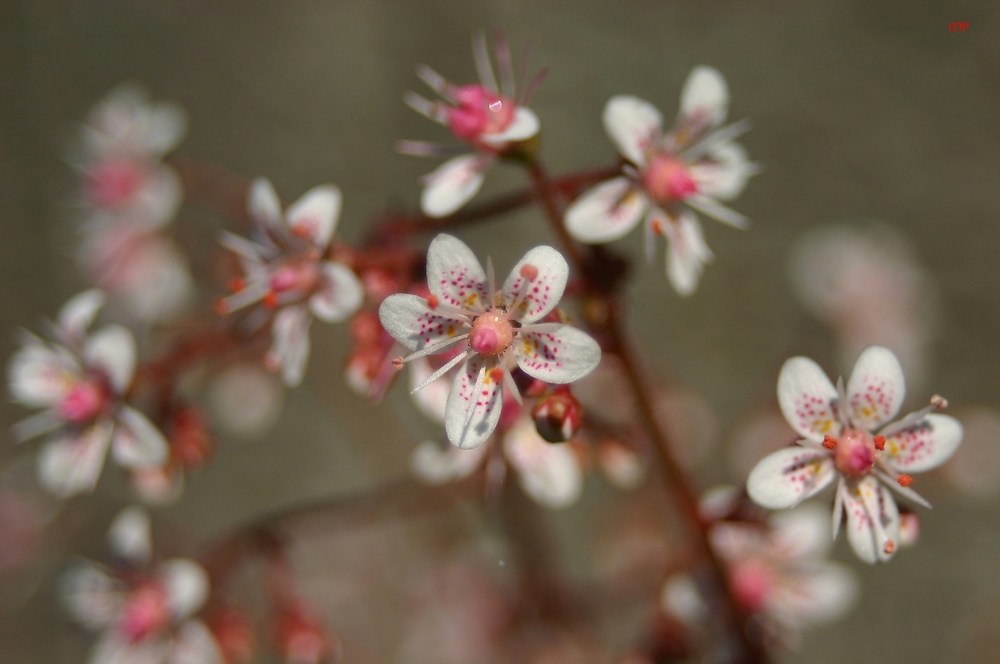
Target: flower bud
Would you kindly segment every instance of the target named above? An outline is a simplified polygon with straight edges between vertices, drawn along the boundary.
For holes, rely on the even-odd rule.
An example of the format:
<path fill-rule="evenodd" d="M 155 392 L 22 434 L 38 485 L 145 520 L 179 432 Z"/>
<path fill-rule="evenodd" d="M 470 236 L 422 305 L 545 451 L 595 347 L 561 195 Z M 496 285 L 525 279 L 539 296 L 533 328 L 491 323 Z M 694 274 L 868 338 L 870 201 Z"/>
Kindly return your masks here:
<path fill-rule="evenodd" d="M 572 438 L 582 425 L 583 419 L 583 409 L 580 403 L 571 393 L 568 387 L 560 387 L 553 392 L 539 399 L 534 406 L 532 413 L 539 435 L 547 441 L 554 443 L 564 442 Z"/>
<path fill-rule="evenodd" d="M 232 606 L 226 606 L 214 613 L 207 622 L 210 629 L 221 651 L 226 664 L 245 664 L 253 659 L 255 648 L 255 640 L 252 626 L 244 613 Z"/>

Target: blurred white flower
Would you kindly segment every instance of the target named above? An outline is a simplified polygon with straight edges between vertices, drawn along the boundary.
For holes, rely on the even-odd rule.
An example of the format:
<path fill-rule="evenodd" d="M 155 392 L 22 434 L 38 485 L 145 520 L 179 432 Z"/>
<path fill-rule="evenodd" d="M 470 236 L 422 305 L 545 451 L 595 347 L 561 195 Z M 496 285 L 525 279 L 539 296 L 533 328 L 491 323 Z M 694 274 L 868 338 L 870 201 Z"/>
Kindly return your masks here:
<path fill-rule="evenodd" d="M 240 363 L 225 368 L 213 378 L 208 388 L 208 401 L 215 424 L 222 430 L 236 437 L 249 440 L 257 439 L 265 435 L 277 421 L 283 409 L 284 393 L 277 379 L 256 364 Z"/>
<path fill-rule="evenodd" d="M 620 176 L 597 185 L 580 196 L 566 211 L 566 226 L 572 236 L 585 243 L 602 244 L 622 238 L 645 219 L 646 255 L 651 261 L 655 255 L 655 236 L 665 236 L 669 242 L 666 261 L 667 276 L 677 292 L 686 297 L 696 290 L 704 265 L 714 258 L 705 242 L 696 210 L 737 228 L 746 229 L 750 221 L 718 201 L 736 199 L 758 167 L 750 162 L 744 149 L 732 139 L 750 129 L 746 121 L 722 127 L 729 105 L 728 88 L 720 72 L 702 65 L 693 69 L 682 89 L 680 111 L 674 129 L 664 135 L 662 114 L 648 102 L 625 94 L 611 98 L 605 107 L 602 120 L 608 134 L 628 163 Z"/>
<path fill-rule="evenodd" d="M 86 332 L 106 300 L 102 291 L 90 290 L 75 296 L 62 309 L 52 329 L 54 340 L 49 342 L 26 332 L 21 348 L 10 361 L 8 372 L 10 391 L 15 401 L 29 407 L 44 408 L 42 412 L 15 425 L 15 437 L 21 441 L 51 432 L 51 440 L 42 448 L 39 460 L 39 478 L 44 487 L 62 497 L 93 490 L 99 478 L 109 447 L 113 458 L 118 464 L 129 469 L 153 467 L 165 462 L 168 452 L 167 443 L 159 429 L 142 414 L 125 402 L 125 395 L 132 382 L 136 360 L 135 340 L 129 330 L 117 325 L 109 325 L 92 334 Z"/>
<path fill-rule="evenodd" d="M 1000 495 L 1000 412 L 993 408 L 980 406 L 961 410 L 961 419 L 964 430 L 963 443 L 949 463 L 942 469 L 944 476 L 954 488 L 968 496 L 983 500 L 993 499 Z"/>

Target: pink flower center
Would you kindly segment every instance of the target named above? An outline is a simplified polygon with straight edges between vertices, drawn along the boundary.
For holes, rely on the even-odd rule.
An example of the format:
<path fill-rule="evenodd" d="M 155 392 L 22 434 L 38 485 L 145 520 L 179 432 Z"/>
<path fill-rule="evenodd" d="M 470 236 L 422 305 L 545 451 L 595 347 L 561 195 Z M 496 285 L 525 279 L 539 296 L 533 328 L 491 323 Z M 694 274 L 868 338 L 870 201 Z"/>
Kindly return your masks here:
<path fill-rule="evenodd" d="M 730 567 L 730 581 L 733 593 L 739 603 L 746 609 L 754 612 L 761 611 L 764 607 L 774 585 L 774 580 L 772 571 L 768 566 L 753 560 L 747 560 L 734 563 Z"/>
<path fill-rule="evenodd" d="M 91 378 L 82 380 L 72 387 L 59 404 L 58 411 L 61 418 L 66 421 L 77 424 L 89 421 L 105 409 L 108 404 L 109 398 L 108 392 L 102 381 Z"/>
<path fill-rule="evenodd" d="M 457 106 L 444 108 L 448 126 L 457 138 L 476 145 L 484 134 L 497 134 L 502 132 L 513 122 L 516 105 L 513 100 L 490 91 L 479 85 L 469 85 L 458 88 L 455 94 Z"/>
<path fill-rule="evenodd" d="M 660 154 L 652 158 L 642 175 L 643 186 L 652 198 L 659 203 L 667 204 L 683 200 L 697 192 L 697 185 L 691 175 L 686 164 L 675 156 Z"/>
<path fill-rule="evenodd" d="M 869 433 L 863 430 L 847 430 L 836 442 L 834 458 L 837 469 L 846 476 L 857 476 L 862 475 L 870 471 L 876 460 L 876 453 L 875 444 Z"/>
<path fill-rule="evenodd" d="M 492 357 L 500 355 L 510 347 L 513 337 L 513 328 L 504 316 L 490 312 L 477 317 L 473 324 L 469 339 L 469 345 L 475 352 L 487 357 Z"/>
<path fill-rule="evenodd" d="M 133 643 L 139 642 L 161 631 L 169 625 L 170 621 L 166 591 L 159 583 L 150 582 L 140 586 L 131 594 L 124 608 L 118 627 L 127 640 Z"/>
<path fill-rule="evenodd" d="M 91 200 L 97 205 L 102 207 L 113 208 L 121 207 L 130 201 L 138 190 L 144 178 L 144 169 L 133 160 L 120 158 L 106 160 L 93 167 L 88 176 L 87 188 Z"/>
<path fill-rule="evenodd" d="M 279 268 L 271 277 L 271 287 L 274 292 L 283 292 L 295 290 L 307 292 L 311 290 L 319 283 L 320 275 L 318 268 L 314 261 L 302 261 L 287 264 Z"/>

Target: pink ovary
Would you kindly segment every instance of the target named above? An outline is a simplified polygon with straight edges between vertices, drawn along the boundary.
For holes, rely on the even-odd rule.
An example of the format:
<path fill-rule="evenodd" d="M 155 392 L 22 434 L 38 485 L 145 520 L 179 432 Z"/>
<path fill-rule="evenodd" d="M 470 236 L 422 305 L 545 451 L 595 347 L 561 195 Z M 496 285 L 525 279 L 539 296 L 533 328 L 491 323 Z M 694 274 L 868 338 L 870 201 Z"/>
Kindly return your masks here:
<path fill-rule="evenodd" d="M 868 432 L 861 430 L 849 430 L 837 440 L 834 457 L 836 467 L 844 474 L 848 476 L 859 476 L 871 470 L 876 458 L 874 441 Z"/>
<path fill-rule="evenodd" d="M 87 183 L 87 188 L 90 199 L 98 206 L 110 208 L 115 208 L 123 206 L 131 200 L 139 189 L 145 177 L 144 168 L 134 161 L 122 158 L 106 160 L 95 165 L 88 174 Z"/>
<path fill-rule="evenodd" d="M 167 603 L 167 595 L 165 589 L 158 583 L 147 583 L 135 590 L 129 598 L 122 612 L 118 628 L 129 642 L 134 643 L 141 641 L 159 632 L 169 625 L 170 619 Z"/>
<path fill-rule="evenodd" d="M 729 569 L 730 582 L 734 596 L 744 608 L 754 612 L 762 610 L 765 606 L 774 585 L 773 571 L 766 565 L 754 560 L 735 562 Z"/>
<path fill-rule="evenodd" d="M 652 198 L 663 205 L 684 200 L 697 192 L 697 185 L 690 173 L 686 164 L 675 156 L 661 154 L 653 158 L 642 175 L 643 186 Z"/>
<path fill-rule="evenodd" d="M 480 144 L 483 136 L 502 132 L 513 122 L 516 103 L 512 100 L 489 91 L 480 85 L 469 85 L 458 88 L 455 93 L 457 106 L 444 108 L 448 126 L 457 138 L 473 144 Z"/>
<path fill-rule="evenodd" d="M 77 424 L 87 422 L 99 414 L 105 407 L 107 403 L 107 391 L 99 381 L 93 380 L 83 380 L 73 386 L 63 398 L 58 407 L 59 415 L 66 421 Z"/>

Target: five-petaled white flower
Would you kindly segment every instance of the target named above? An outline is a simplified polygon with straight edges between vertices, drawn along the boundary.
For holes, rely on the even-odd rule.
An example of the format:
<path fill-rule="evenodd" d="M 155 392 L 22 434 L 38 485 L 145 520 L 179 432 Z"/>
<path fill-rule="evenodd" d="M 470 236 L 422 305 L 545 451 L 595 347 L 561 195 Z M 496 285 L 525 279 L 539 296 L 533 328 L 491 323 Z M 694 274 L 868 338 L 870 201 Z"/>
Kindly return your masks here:
<path fill-rule="evenodd" d="M 620 95 L 610 99 L 603 112 L 604 127 L 623 157 L 632 164 L 625 167 L 622 175 L 602 183 L 587 191 L 568 208 L 566 215 L 567 229 L 576 239 L 588 243 L 607 243 L 623 237 L 645 218 L 647 259 L 652 260 L 655 254 L 655 235 L 665 235 L 668 241 L 666 264 L 668 277 L 679 294 L 686 296 L 694 293 L 704 265 L 714 258 L 705 241 L 694 209 L 743 230 L 749 223 L 746 218 L 718 202 L 738 197 L 757 167 L 749 162 L 745 150 L 732 139 L 750 128 L 746 121 L 720 127 L 727 114 L 729 98 L 727 86 L 719 71 L 700 65 L 691 72 L 682 91 L 680 113 L 673 129 L 664 136 L 662 116 L 656 108 L 638 97 Z"/>
<path fill-rule="evenodd" d="M 333 185 L 322 185 L 309 190 L 283 214 L 277 194 L 268 180 L 261 178 L 252 182 L 248 197 L 249 212 L 254 228 L 254 241 L 226 232 L 221 241 L 239 256 L 245 275 L 234 287 L 235 292 L 219 302 L 220 313 L 227 313 L 261 301 L 269 308 L 276 309 L 272 326 L 273 343 L 265 361 L 269 368 L 280 371 L 286 384 L 292 387 L 301 383 L 310 351 L 309 328 L 313 316 L 327 322 L 341 322 L 355 312 L 362 303 L 364 292 L 361 282 L 351 269 L 341 263 L 325 259 L 339 216 L 341 205 L 341 191 Z"/>
<path fill-rule="evenodd" d="M 451 158 L 423 179 L 424 188 L 421 199 L 423 213 L 433 217 L 442 217 L 453 213 L 472 198 L 481 188 L 486 170 L 498 156 L 508 151 L 515 143 L 529 139 L 537 134 L 540 124 L 536 115 L 525 106 L 541 77 L 528 85 L 520 98 L 515 97 L 515 78 L 509 45 L 503 36 L 497 36 L 496 43 L 500 85 L 493 72 L 484 35 L 479 35 L 472 42 L 480 83 L 461 86 L 455 85 L 427 66 L 418 67 L 418 76 L 443 98 L 444 102 L 434 102 L 411 92 L 405 98 L 408 105 L 418 112 L 450 129 L 454 136 L 471 146 L 475 152 Z M 453 148 L 421 141 L 401 141 L 398 146 L 399 152 L 416 156 L 430 156 L 454 154 Z"/>
<path fill-rule="evenodd" d="M 115 90 L 95 108 L 82 128 L 82 152 L 79 167 L 82 172 L 83 201 L 88 213 L 80 255 L 85 268 L 100 287 L 124 300 L 126 312 L 137 319 L 156 322 L 171 320 L 184 310 L 192 298 L 194 286 L 186 260 L 172 239 L 163 234 L 164 228 L 174 217 L 183 197 L 180 179 L 171 167 L 161 162 L 162 157 L 176 146 L 185 133 L 186 121 L 182 109 L 171 103 L 150 103 L 143 92 L 130 86 Z"/>
<path fill-rule="evenodd" d="M 415 388 L 420 389 L 463 361 L 447 399 L 445 425 L 449 441 L 460 448 L 473 448 L 483 443 L 495 429 L 502 410 L 502 383 L 515 399 L 521 399 L 510 372 L 511 359 L 527 374 L 545 382 L 561 384 L 573 382 L 593 370 L 600 361 L 601 349 L 589 335 L 566 324 L 538 322 L 552 312 L 561 298 L 567 282 L 569 268 L 564 258 L 552 248 L 544 245 L 530 250 L 511 271 L 501 290 L 497 291 L 491 262 L 485 271 L 470 249 L 457 238 L 441 234 L 429 245 L 427 262 L 429 298 L 408 294 L 394 294 L 381 303 L 379 314 L 383 326 L 396 340 L 414 352 L 405 359 L 409 360 L 446 351 L 464 341 L 467 347 Z"/>
<path fill-rule="evenodd" d="M 165 560 L 155 567 L 149 566 L 152 555 L 149 518 L 145 511 L 134 507 L 121 511 L 110 527 L 108 539 L 117 564 L 115 570 L 86 560 L 70 570 L 63 580 L 62 592 L 64 604 L 75 620 L 90 629 L 103 631 L 88 660 L 92 664 L 223 664 L 223 658 L 217 642 L 205 624 L 193 617 L 202 606 L 209 595 L 209 578 L 205 570 L 193 560 L 180 558 Z"/>
<path fill-rule="evenodd" d="M 8 370 L 11 395 L 22 405 L 46 409 L 14 426 L 17 440 L 24 440 L 52 431 L 54 439 L 43 447 L 39 459 L 40 482 L 52 492 L 64 497 L 93 489 L 99 478 L 109 446 L 116 463 L 132 469 L 154 467 L 164 463 L 169 452 L 163 433 L 141 413 L 125 403 L 124 396 L 133 379 L 136 357 L 135 341 L 130 331 L 118 325 L 109 325 L 88 336 L 87 329 L 106 300 L 102 291 L 90 290 L 75 296 L 62 309 L 52 329 L 54 341 L 47 341 L 26 333 L 22 348 L 12 357 Z"/>
<path fill-rule="evenodd" d="M 933 397 L 930 406 L 886 425 L 897 413 L 903 401 L 905 390 L 903 373 L 895 354 L 881 346 L 870 346 L 858 357 L 845 391 L 841 380 L 836 388 L 814 361 L 804 357 L 790 358 L 781 369 L 777 391 L 781 409 L 790 426 L 802 437 L 798 446 L 782 449 L 764 458 L 750 473 L 746 486 L 751 498 L 766 509 L 788 508 L 817 493 L 838 477 L 833 520 L 833 534 L 836 538 L 844 510 L 847 515 L 847 535 L 857 556 L 867 562 L 888 561 L 898 549 L 900 521 L 898 509 L 886 486 L 924 506 L 929 504 L 908 486 L 913 478 L 907 473 L 925 471 L 943 464 L 956 450 L 962 439 L 962 425 L 954 418 L 932 412 L 947 405 L 941 397 Z"/>

